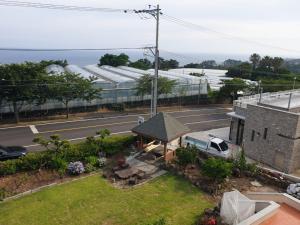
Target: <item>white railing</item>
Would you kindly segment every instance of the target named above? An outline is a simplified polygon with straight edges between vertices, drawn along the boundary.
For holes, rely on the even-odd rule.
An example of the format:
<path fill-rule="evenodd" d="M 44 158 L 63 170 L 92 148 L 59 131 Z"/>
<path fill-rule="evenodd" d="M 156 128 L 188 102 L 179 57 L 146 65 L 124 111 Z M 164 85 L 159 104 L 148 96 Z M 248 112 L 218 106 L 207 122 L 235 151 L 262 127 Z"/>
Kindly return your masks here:
<path fill-rule="evenodd" d="M 259 94 L 252 95 L 248 96 L 239 97 L 238 100 L 234 101 L 233 105 L 239 107 L 246 108 L 248 103 L 253 103 L 255 104 L 259 102 L 260 98 L 262 103 L 265 102 L 269 102 L 275 99 L 277 99 L 276 100 L 285 98 L 288 101 L 291 93 L 293 97 L 294 96 L 300 96 L 300 89 L 294 89 L 296 90 L 291 90 L 276 92 L 270 92 Z"/>

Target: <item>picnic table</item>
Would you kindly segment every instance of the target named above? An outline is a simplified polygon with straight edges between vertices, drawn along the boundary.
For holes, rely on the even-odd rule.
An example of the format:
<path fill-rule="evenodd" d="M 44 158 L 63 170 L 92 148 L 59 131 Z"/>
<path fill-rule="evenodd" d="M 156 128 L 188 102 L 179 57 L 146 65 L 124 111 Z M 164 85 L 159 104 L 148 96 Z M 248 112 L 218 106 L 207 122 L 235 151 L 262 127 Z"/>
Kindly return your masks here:
<path fill-rule="evenodd" d="M 138 174 L 139 170 L 135 167 L 131 167 L 123 170 L 116 171 L 115 174 L 121 179 L 126 179 L 131 177 L 137 174 Z"/>

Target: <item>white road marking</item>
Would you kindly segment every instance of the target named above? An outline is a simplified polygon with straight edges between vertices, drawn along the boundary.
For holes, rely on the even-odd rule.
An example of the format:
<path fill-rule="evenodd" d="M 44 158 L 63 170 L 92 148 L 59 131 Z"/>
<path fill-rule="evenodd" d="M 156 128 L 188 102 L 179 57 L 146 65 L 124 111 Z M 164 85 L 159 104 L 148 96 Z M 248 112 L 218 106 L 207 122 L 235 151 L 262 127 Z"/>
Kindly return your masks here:
<path fill-rule="evenodd" d="M 34 134 L 38 134 L 39 132 L 35 126 L 36 125 L 31 125 L 29 126 L 30 128 L 33 133 Z"/>
<path fill-rule="evenodd" d="M 55 124 L 69 123 L 78 122 L 90 121 L 97 120 L 114 119 L 128 117 L 136 116 L 140 116 L 151 115 L 148 113 L 144 114 L 132 114 L 119 116 L 111 117 L 95 118 L 85 119 L 73 120 L 67 121 L 63 121 L 39 123 L 35 124 L 35 126 L 41 126 Z M 219 109 L 228 110 L 227 108 L 217 107 L 213 108 L 211 108 L 195 109 L 179 111 L 165 111 L 165 112 L 170 114 L 175 113 L 181 113 L 195 111 L 199 111 L 210 110 Z M 0 128 L 0 130 L 12 129 L 17 128 L 24 128 L 29 126 L 27 125 L 22 125 L 18 126 L 6 127 Z"/>
<path fill-rule="evenodd" d="M 190 123 L 186 123 L 183 125 L 197 124 L 204 123 L 215 122 L 228 120 L 230 119 L 220 119 L 218 120 L 214 120 L 202 121 Z M 131 131 L 121 131 L 119 132 L 111 133 L 111 135 L 114 135 L 127 133 L 131 133 Z M 81 140 L 86 138 L 88 137 L 80 137 L 78 138 L 68 139 L 68 141 L 72 141 Z M 29 145 L 23 147 L 29 148 L 32 147 L 41 146 L 38 144 L 32 144 L 34 145 Z M 95 135 L 94 137 L 99 137 L 99 135 Z"/>
<path fill-rule="evenodd" d="M 204 123 L 215 122 L 229 120 L 229 118 L 227 119 L 222 119 L 214 120 L 202 121 L 196 122 L 186 123 L 183 125 L 188 125 L 199 124 Z"/>
<path fill-rule="evenodd" d="M 221 115 L 226 113 L 211 113 L 209 114 L 200 114 L 188 115 L 175 117 L 176 119 L 183 118 L 192 117 L 201 116 L 205 116 L 208 115 L 206 116 L 213 115 Z"/>
<path fill-rule="evenodd" d="M 48 130 L 39 132 L 40 134 L 49 133 L 60 132 L 69 131 L 85 129 L 100 127 L 107 127 L 117 125 L 129 124 L 133 123 L 137 123 L 137 121 L 127 121 L 125 122 L 120 122 L 105 124 L 93 125 L 87 126 L 66 128 L 53 130 Z M 177 119 L 181 118 L 194 117 L 198 116 L 215 115 L 221 115 L 225 113 L 213 113 L 211 114 L 196 114 L 192 115 L 182 116 L 174 117 Z"/>

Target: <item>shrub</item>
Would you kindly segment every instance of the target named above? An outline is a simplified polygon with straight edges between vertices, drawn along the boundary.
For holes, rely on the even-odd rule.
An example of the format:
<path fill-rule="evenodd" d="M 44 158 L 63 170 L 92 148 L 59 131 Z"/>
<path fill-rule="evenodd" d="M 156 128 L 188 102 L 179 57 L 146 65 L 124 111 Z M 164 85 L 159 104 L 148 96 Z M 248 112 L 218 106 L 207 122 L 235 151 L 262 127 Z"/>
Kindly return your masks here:
<path fill-rule="evenodd" d="M 247 164 L 247 171 L 249 171 L 252 176 L 256 175 L 259 171 L 259 170 L 256 164 L 254 163 L 249 163 L 251 164 Z"/>
<path fill-rule="evenodd" d="M 17 160 L 17 170 L 20 171 L 24 171 L 37 170 L 41 168 L 46 166 L 47 164 L 51 159 L 51 153 L 47 151 L 45 152 L 43 152 L 29 153 L 25 156 Z"/>
<path fill-rule="evenodd" d="M 0 188 L 0 201 L 3 201 L 6 195 L 6 191 L 5 188 Z"/>
<path fill-rule="evenodd" d="M 98 169 L 96 168 L 98 167 L 93 166 L 93 165 L 89 163 L 85 165 L 85 172 L 88 173 L 92 172 Z"/>
<path fill-rule="evenodd" d="M 54 169 L 58 172 L 61 177 L 65 174 L 66 170 L 67 170 L 68 164 L 65 160 L 59 157 L 53 157 L 51 161 L 49 166 L 53 169 Z"/>
<path fill-rule="evenodd" d="M 66 149 L 63 153 L 59 154 L 59 157 L 63 158 L 65 161 L 70 162 L 85 160 L 83 159 L 87 156 L 86 150 L 89 148 L 83 148 L 85 147 L 84 143 L 81 143 L 73 145 L 70 148 Z"/>
<path fill-rule="evenodd" d="M 73 162 L 69 163 L 68 168 L 68 172 L 73 175 L 78 175 L 84 172 L 85 170 L 84 166 L 83 166 L 82 162 L 78 161 L 77 162 Z"/>
<path fill-rule="evenodd" d="M 194 147 L 190 147 L 186 148 L 179 148 L 176 150 L 177 162 L 179 165 L 184 166 L 185 166 L 190 163 L 194 164 L 196 161 L 198 150 Z"/>
<path fill-rule="evenodd" d="M 94 156 L 90 156 L 85 158 L 85 163 L 88 164 L 89 164 L 94 167 L 99 167 L 99 164 L 98 157 Z"/>
<path fill-rule="evenodd" d="M 242 148 L 242 150 L 239 154 L 237 158 L 234 160 L 233 165 L 233 166 L 237 168 L 241 171 L 243 171 L 247 170 L 247 163 L 244 150 Z"/>
<path fill-rule="evenodd" d="M 101 147 L 103 151 L 109 155 L 112 155 L 117 153 L 123 150 L 133 144 L 135 140 L 135 137 L 132 135 L 121 135 L 117 136 L 111 136 L 104 138 L 101 142 Z"/>
<path fill-rule="evenodd" d="M 234 168 L 238 168 L 243 173 L 247 171 L 254 175 L 256 174 L 258 170 L 256 164 L 247 163 L 244 150 L 242 148 L 242 150 L 239 155 L 233 162 L 233 164 Z"/>
<path fill-rule="evenodd" d="M 122 135 L 118 136 L 112 136 L 106 137 L 99 142 L 99 140 L 94 138 L 89 138 L 84 142 L 72 145 L 69 142 L 62 140 L 55 136 L 51 136 L 51 140 L 47 140 L 40 137 L 35 139 L 36 143 L 41 143 L 46 149 L 48 151 L 42 152 L 28 153 L 27 155 L 19 159 L 5 161 L 0 163 L 0 176 L 14 174 L 18 172 L 36 170 L 43 168 L 56 169 L 62 176 L 65 172 L 67 162 L 72 162 L 83 161 L 92 166 L 100 167 L 104 166 L 106 159 L 104 158 L 99 159 L 97 158 L 101 150 L 109 155 L 114 154 L 123 150 L 135 142 L 135 138 L 133 135 Z"/>
<path fill-rule="evenodd" d="M 226 162 L 225 160 L 217 158 L 210 158 L 206 160 L 203 165 L 202 168 L 204 175 L 205 175 L 213 179 L 217 182 L 223 182 L 225 178 L 231 175 L 232 171 L 232 163 Z"/>
<path fill-rule="evenodd" d="M 8 161 L 1 162 L 0 165 L 0 175 L 8 175 L 16 173 L 17 169 L 16 160 L 6 160 Z"/>

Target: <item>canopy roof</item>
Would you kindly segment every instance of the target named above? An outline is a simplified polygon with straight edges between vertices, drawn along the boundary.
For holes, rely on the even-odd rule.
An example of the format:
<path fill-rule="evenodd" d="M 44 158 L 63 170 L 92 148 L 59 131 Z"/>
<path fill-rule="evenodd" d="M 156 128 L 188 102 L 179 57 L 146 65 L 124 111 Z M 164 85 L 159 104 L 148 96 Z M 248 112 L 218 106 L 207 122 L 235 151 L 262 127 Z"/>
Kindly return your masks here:
<path fill-rule="evenodd" d="M 145 122 L 133 128 L 132 131 L 133 132 L 142 136 L 155 139 L 166 143 L 171 141 L 189 132 L 191 130 L 174 118 L 166 113 L 162 112 L 151 118 Z"/>

